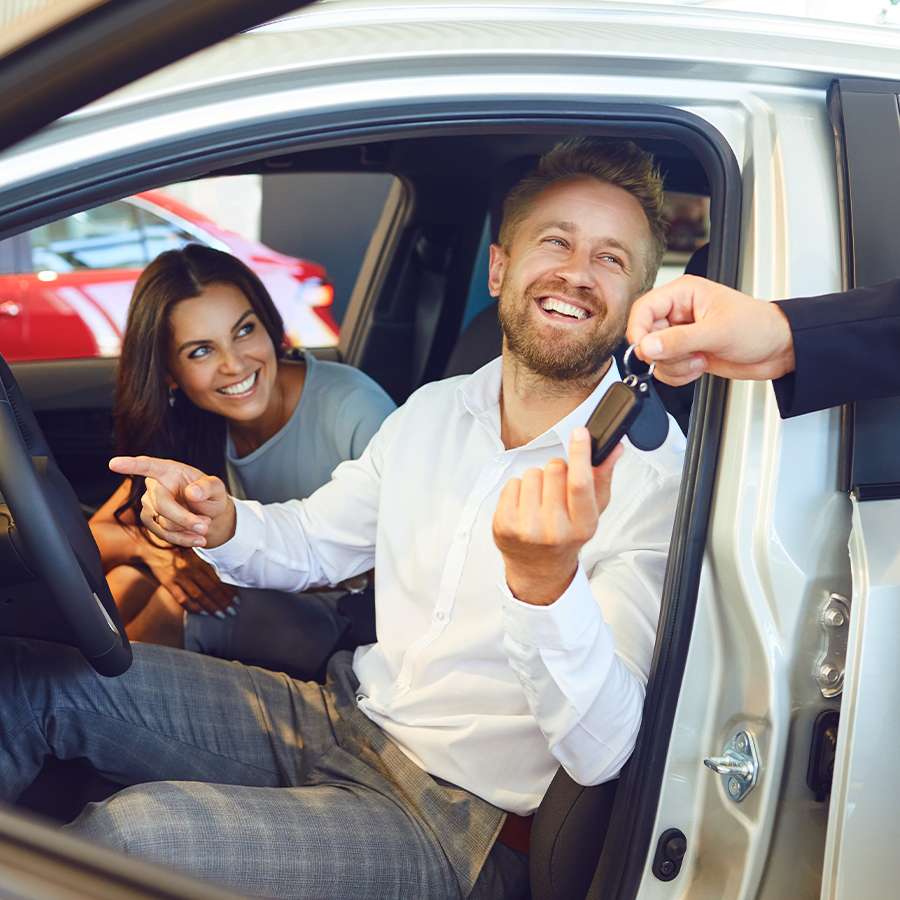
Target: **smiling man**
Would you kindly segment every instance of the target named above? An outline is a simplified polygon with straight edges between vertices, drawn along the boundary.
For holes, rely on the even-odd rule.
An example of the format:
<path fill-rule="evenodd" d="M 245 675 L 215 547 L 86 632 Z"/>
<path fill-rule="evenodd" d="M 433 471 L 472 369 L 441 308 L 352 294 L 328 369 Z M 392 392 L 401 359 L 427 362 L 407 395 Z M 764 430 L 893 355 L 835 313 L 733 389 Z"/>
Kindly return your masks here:
<path fill-rule="evenodd" d="M 577 141 L 556 147 L 509 196 L 500 245 L 492 248 L 489 288 L 500 298 L 504 353 L 474 375 L 426 385 L 389 417 L 359 460 L 339 465 L 331 482 L 304 501 L 267 505 L 233 500 L 220 481 L 182 464 L 145 458 L 113 460 L 115 471 L 149 476 L 142 520 L 162 538 L 198 549 L 230 581 L 291 591 L 338 582 L 375 566 L 378 642 L 334 657 L 325 687 L 176 650 L 137 645 L 133 669 L 117 680 L 100 679 L 77 657 L 20 641 L 3 644 L 6 693 L 0 709 L 0 791 L 13 800 L 48 755 L 81 756 L 130 788 L 85 811 L 72 828 L 90 839 L 170 865 L 249 894 L 276 897 L 517 898 L 528 894 L 527 824 L 560 764 L 582 785 L 614 779 L 634 747 L 654 641 L 684 448 L 675 428 L 664 447 L 646 454 L 626 445 L 593 470 L 585 421 L 616 375 L 610 364 L 633 300 L 653 280 L 662 254 L 661 184 L 650 157 L 632 144 Z"/>

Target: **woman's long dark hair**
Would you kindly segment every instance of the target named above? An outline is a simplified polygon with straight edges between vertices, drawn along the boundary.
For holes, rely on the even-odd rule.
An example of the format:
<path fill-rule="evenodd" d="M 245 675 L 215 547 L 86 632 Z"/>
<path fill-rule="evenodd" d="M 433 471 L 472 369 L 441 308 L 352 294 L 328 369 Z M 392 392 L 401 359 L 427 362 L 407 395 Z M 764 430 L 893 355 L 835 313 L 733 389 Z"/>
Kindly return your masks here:
<path fill-rule="evenodd" d="M 195 406 L 182 391 L 177 391 L 175 405 L 170 405 L 166 373 L 171 339 L 170 312 L 178 302 L 197 297 L 212 284 L 234 285 L 247 298 L 274 345 L 277 359 L 285 354 L 283 321 L 269 294 L 257 275 L 235 256 L 198 244 L 189 244 L 182 249 L 163 252 L 145 268 L 137 282 L 130 305 L 117 376 L 113 414 L 116 447 L 119 455 L 148 455 L 179 460 L 220 478 L 226 478 L 225 452 L 226 424 L 224 417 Z M 130 508 L 139 520 L 145 479 L 132 475 L 129 497 L 114 513 L 118 520 Z"/>

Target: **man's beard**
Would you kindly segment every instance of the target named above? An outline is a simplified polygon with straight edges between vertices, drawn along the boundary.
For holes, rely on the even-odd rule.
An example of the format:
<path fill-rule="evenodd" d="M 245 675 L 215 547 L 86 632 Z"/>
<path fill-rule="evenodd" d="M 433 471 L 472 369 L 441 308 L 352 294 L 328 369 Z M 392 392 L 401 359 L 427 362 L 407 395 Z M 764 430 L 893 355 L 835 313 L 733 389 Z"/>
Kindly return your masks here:
<path fill-rule="evenodd" d="M 501 290 L 498 313 L 508 352 L 520 363 L 535 374 L 548 379 L 563 382 L 589 379 L 604 367 L 623 338 L 627 321 L 627 309 L 612 319 L 605 301 L 587 288 L 573 288 L 563 281 L 535 281 L 521 295 L 513 295 L 514 289 Z M 590 322 L 594 323 L 593 327 L 586 326 L 579 337 L 565 333 L 553 334 L 549 328 L 541 328 L 530 309 L 536 297 L 544 294 L 554 294 L 580 304 L 593 312 Z"/>

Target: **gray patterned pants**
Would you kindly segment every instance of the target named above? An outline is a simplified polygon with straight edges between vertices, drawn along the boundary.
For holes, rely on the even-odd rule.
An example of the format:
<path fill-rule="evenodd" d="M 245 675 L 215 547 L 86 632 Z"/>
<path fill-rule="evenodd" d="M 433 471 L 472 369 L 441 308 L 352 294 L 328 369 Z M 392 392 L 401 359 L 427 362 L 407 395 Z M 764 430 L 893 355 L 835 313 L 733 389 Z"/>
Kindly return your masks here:
<path fill-rule="evenodd" d="M 36 775 L 45 757 L 86 758 L 98 772 L 129 787 L 103 803 L 90 805 L 69 828 L 84 837 L 243 893 L 272 898 L 518 898 L 527 894 L 527 857 L 495 842 L 504 813 L 474 795 L 434 779 L 414 765 L 355 705 L 356 681 L 347 652 L 333 657 L 326 686 L 295 681 L 284 675 L 168 648 L 136 643 L 134 664 L 126 675 L 111 680 L 97 676 L 75 651 L 54 644 L 0 638 L 0 796 L 12 803 Z"/>

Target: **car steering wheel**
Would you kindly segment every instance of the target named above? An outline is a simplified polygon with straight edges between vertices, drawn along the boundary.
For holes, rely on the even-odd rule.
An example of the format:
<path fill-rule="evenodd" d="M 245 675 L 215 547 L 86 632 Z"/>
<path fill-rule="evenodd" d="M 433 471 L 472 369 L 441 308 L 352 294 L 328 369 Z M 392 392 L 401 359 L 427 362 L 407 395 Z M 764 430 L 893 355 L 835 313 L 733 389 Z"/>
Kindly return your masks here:
<path fill-rule="evenodd" d="M 74 490 L 58 468 L 46 440 L 7 363 L 0 356 L 0 489 L 5 505 L 0 505 L 0 634 L 40 638 L 75 645 L 98 673 L 108 676 L 120 675 L 129 668 L 132 658 L 131 648 L 104 575 L 100 554 Z"/>

